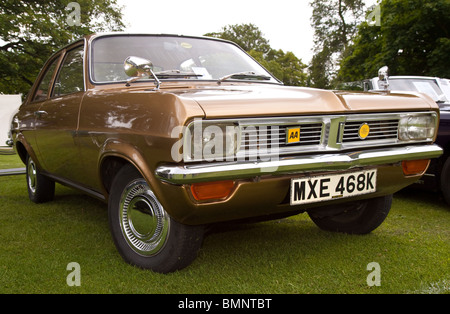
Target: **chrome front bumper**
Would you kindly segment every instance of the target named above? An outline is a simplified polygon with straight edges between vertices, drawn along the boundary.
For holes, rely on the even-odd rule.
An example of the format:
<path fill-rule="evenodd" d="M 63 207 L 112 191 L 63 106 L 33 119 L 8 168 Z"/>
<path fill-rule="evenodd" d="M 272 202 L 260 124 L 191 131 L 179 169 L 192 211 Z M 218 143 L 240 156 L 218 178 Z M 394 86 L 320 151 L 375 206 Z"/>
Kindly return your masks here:
<path fill-rule="evenodd" d="M 252 162 L 248 161 L 222 162 L 207 163 L 187 165 L 163 165 L 157 168 L 155 172 L 156 176 L 162 181 L 174 184 L 189 184 L 200 182 L 251 178 L 264 175 L 275 175 L 295 174 L 314 171 L 346 170 L 357 167 L 377 166 L 396 163 L 407 160 L 428 159 L 436 158 L 443 154 L 443 150 L 438 146 L 434 144 L 432 145 L 393 147 L 352 152 L 347 152 L 289 157 L 283 157 L 275 160 Z"/>

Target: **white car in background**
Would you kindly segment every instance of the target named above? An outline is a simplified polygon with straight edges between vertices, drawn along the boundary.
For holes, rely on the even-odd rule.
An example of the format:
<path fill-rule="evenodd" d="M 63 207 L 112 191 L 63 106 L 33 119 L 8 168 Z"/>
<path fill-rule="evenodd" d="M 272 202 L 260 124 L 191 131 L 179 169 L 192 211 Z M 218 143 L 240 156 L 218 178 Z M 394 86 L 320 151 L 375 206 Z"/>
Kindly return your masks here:
<path fill-rule="evenodd" d="M 12 142 L 9 134 L 10 130 L 12 117 L 14 116 L 22 102 L 21 96 L 20 94 L 14 95 L 6 95 L 0 94 L 0 147 L 12 146 Z"/>
<path fill-rule="evenodd" d="M 385 67 L 380 70 L 381 76 L 370 79 L 363 82 L 365 91 L 399 91 L 403 92 L 408 91 L 424 93 L 431 97 L 437 104 L 440 110 L 440 118 L 438 134 L 435 143 L 444 149 L 444 153 L 440 158 L 432 160 L 427 171 L 418 182 L 424 188 L 442 193 L 447 204 L 450 205 L 450 79 L 437 77 L 415 76 L 387 76 L 388 69 Z"/>
<path fill-rule="evenodd" d="M 424 93 L 428 95 L 439 104 L 445 104 L 450 107 L 450 79 L 434 77 L 418 76 L 390 76 L 388 79 L 389 85 L 388 89 L 392 91 L 415 91 Z M 384 90 L 384 82 L 377 77 L 365 81 L 365 90 L 377 91 Z"/>

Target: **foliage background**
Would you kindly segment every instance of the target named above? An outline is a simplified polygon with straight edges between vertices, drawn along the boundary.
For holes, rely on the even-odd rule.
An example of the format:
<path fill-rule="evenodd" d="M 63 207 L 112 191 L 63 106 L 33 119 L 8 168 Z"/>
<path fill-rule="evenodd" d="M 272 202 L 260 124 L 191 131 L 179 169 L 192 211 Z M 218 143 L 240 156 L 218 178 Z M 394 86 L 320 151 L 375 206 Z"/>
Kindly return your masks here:
<path fill-rule="evenodd" d="M 353 43 L 347 47 L 340 64 L 338 81 L 352 81 L 361 80 L 375 75 L 381 66 L 388 65 L 391 75 L 407 75 L 434 76 L 450 78 L 450 0 L 442 0 L 424 1 L 420 0 L 383 0 L 380 5 L 380 11 L 381 15 L 380 26 L 370 25 L 365 21 L 358 25 L 358 32 L 353 39 Z"/>
<path fill-rule="evenodd" d="M 80 25 L 70 26 L 66 21 L 72 11 L 65 9 L 70 0 L 63 1 L 59 0 L 2 0 L 0 7 L 0 93 L 9 94 L 21 94 L 26 95 L 44 63 L 53 53 L 72 41 L 90 33 L 106 31 L 118 31 L 123 29 L 121 8 L 117 5 L 115 0 L 77 0 L 81 8 Z"/>
<path fill-rule="evenodd" d="M 285 52 L 281 49 L 277 50 L 271 48 L 268 40 L 264 38 L 263 34 L 255 24 L 238 24 L 236 25 L 230 25 L 223 27 L 220 32 L 210 33 L 206 33 L 205 36 L 220 38 L 232 41 L 236 43 L 266 68 L 270 72 L 274 75 L 286 85 L 293 86 L 305 86 L 307 76 L 304 70 L 307 66 L 291 52 Z"/>
<path fill-rule="evenodd" d="M 312 9 L 311 24 L 314 30 L 314 54 L 310 63 L 306 64 L 291 52 L 272 48 L 260 29 L 254 24 L 240 24 L 224 26 L 220 31 L 206 33 L 205 35 L 232 40 L 238 44 L 286 85 L 325 88 L 337 88 L 340 83 L 358 81 L 376 76 L 378 68 L 388 64 L 391 75 L 417 75 L 436 76 L 450 78 L 450 0 L 425 1 L 421 0 L 381 0 L 377 2 L 380 14 L 379 18 L 380 26 L 374 25 L 370 19 L 376 7 L 366 8 L 364 0 L 309 0 Z M 71 0 L 3 0 L 0 6 L 0 93 L 11 94 L 21 93 L 26 95 L 41 68 L 50 55 L 68 43 L 86 34 L 104 31 L 119 31 L 124 29 L 122 18 L 122 9 L 115 0 L 77 0 L 81 8 L 81 25 L 68 26 L 67 19 L 71 11 L 65 8 Z"/>

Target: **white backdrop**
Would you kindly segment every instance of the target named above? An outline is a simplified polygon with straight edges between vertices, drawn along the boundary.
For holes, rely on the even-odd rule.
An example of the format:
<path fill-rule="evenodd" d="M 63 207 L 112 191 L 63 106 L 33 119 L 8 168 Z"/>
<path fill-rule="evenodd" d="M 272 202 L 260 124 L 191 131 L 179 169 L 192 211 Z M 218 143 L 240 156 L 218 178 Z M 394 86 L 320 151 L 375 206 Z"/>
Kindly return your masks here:
<path fill-rule="evenodd" d="M 8 134 L 10 127 L 12 118 L 14 114 L 18 109 L 21 104 L 22 100 L 21 99 L 21 95 L 0 95 L 0 146 L 6 146 L 6 141 L 8 138 Z"/>

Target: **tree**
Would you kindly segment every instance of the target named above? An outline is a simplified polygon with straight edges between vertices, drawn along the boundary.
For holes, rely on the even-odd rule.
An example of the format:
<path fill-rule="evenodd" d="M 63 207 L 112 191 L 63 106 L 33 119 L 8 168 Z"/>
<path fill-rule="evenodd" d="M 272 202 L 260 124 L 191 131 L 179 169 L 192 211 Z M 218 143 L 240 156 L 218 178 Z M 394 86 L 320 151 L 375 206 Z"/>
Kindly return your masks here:
<path fill-rule="evenodd" d="M 256 60 L 260 63 L 270 72 L 279 79 L 286 85 L 295 86 L 301 86 L 306 84 L 306 75 L 304 72 L 306 65 L 290 51 L 285 53 L 282 49 L 276 50 L 271 48 L 268 40 L 264 38 L 262 33 L 257 26 L 250 24 L 242 24 L 238 25 L 230 25 L 223 27 L 221 32 L 209 33 L 204 35 L 233 41 L 246 51 Z"/>
<path fill-rule="evenodd" d="M 280 50 L 272 50 L 273 54 L 273 60 L 281 66 L 282 70 L 282 75 L 278 76 L 282 81 L 285 85 L 292 86 L 304 86 L 306 83 L 307 74 L 303 71 L 308 67 L 300 61 L 293 53 L 289 51 L 285 53 L 283 50 L 279 49 Z"/>
<path fill-rule="evenodd" d="M 326 88 L 330 86 L 331 82 L 331 73 L 330 69 L 334 66 L 331 63 L 331 54 L 328 46 L 324 46 L 322 50 L 315 53 L 313 56 L 308 69 L 309 71 L 308 81 L 307 85 L 310 86 L 320 88 Z"/>
<path fill-rule="evenodd" d="M 354 81 L 376 76 L 378 67 L 389 65 L 390 75 L 412 75 L 450 77 L 450 15 L 450 0 L 442 0 L 427 1 L 419 0 L 383 0 L 380 4 L 381 21 L 380 26 L 373 26 L 365 22 L 360 24 L 354 43 L 349 49 L 346 56 L 342 61 L 339 76 L 340 80 Z"/>
<path fill-rule="evenodd" d="M 27 93 L 45 61 L 58 49 L 72 41 L 85 35 L 96 32 L 121 30 L 124 26 L 122 22 L 122 13 L 115 0 L 78 0 L 69 5 L 71 1 L 51 0 L 2 0 L 0 7 L 0 93 Z M 78 13 L 75 24 L 73 18 Z M 80 7 L 73 6 L 74 3 Z"/>
<path fill-rule="evenodd" d="M 248 52 L 252 50 L 267 53 L 270 51 L 269 41 L 263 37 L 261 30 L 255 25 L 250 23 L 251 24 L 239 24 L 224 26 L 220 32 L 207 33 L 205 36 L 215 37 L 231 41 L 239 45 L 243 49 Z"/>
<path fill-rule="evenodd" d="M 314 54 L 309 69 L 310 78 L 308 83 L 312 86 L 322 88 L 329 88 L 334 80 L 342 53 L 345 51 L 356 31 L 359 20 L 363 14 L 364 4 L 363 0 L 313 0 L 310 4 L 313 10 L 311 21 L 314 29 Z"/>

